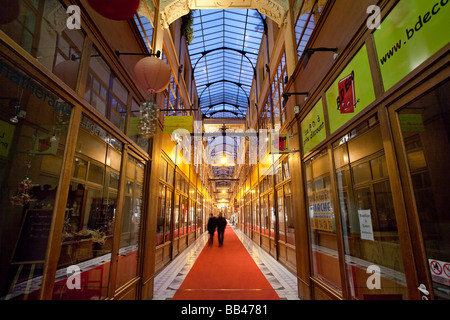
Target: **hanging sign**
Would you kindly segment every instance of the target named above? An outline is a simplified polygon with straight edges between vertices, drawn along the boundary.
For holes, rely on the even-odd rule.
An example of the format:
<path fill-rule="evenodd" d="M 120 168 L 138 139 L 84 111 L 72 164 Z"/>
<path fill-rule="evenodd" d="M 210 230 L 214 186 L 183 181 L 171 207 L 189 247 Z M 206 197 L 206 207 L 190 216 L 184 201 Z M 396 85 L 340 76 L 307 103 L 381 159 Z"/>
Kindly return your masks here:
<path fill-rule="evenodd" d="M 321 99 L 308 114 L 301 123 L 303 149 L 304 155 L 310 151 L 319 144 L 326 138 L 326 131 L 325 126 L 323 104 Z"/>
<path fill-rule="evenodd" d="M 164 133 L 172 134 L 175 130 L 180 129 L 184 129 L 191 133 L 193 132 L 193 116 L 165 116 L 164 119 Z"/>
<path fill-rule="evenodd" d="M 322 190 L 313 191 L 309 196 L 309 206 L 311 225 L 311 229 L 334 232 L 333 221 L 332 207 L 330 195 L 331 196 L 330 190 L 326 189 L 320 189 Z"/>
<path fill-rule="evenodd" d="M 330 127 L 330 133 L 333 133 L 345 124 L 375 100 L 375 95 L 366 45 L 364 45 L 345 68 L 326 92 L 326 97 L 328 116 Z"/>
<path fill-rule="evenodd" d="M 450 17 L 450 7 L 449 0 L 432 1 L 416 0 L 401 0 L 381 24 L 381 29 L 374 31 L 374 39 L 382 78 L 385 90 L 388 90 L 434 54 L 449 43 Z"/>
<path fill-rule="evenodd" d="M 270 153 L 272 154 L 276 154 L 284 152 L 289 152 L 289 134 L 270 134 Z"/>
<path fill-rule="evenodd" d="M 7 157 L 9 156 L 9 153 L 12 141 L 14 134 L 15 126 L 8 123 L 4 121 L 0 120 L 0 156 Z"/>

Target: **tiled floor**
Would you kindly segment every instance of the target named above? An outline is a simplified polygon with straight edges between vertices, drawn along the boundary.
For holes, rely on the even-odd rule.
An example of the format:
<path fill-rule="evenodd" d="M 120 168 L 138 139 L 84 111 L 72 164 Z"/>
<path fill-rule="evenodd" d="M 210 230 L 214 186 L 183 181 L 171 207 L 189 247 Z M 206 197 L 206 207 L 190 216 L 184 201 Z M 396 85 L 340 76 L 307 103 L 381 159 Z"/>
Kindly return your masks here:
<path fill-rule="evenodd" d="M 233 227 L 234 231 L 269 282 L 282 300 L 299 300 L 297 292 L 297 283 L 296 276 L 262 249 L 255 244 L 250 238 L 237 228 Z M 159 273 L 155 278 L 154 296 L 152 300 L 171 300 L 175 293 L 178 289 L 204 247 L 208 239 L 208 234 L 205 232 L 192 246 L 184 251 Z"/>

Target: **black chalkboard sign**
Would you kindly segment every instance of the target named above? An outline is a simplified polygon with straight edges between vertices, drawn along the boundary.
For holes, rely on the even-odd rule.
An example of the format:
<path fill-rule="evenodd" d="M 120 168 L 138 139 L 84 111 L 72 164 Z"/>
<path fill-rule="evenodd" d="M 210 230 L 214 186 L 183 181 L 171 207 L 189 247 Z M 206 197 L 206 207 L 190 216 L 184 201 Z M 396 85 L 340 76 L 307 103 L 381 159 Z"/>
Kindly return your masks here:
<path fill-rule="evenodd" d="M 26 212 L 23 221 L 19 238 L 17 242 L 12 261 L 11 263 L 18 264 L 37 263 L 44 262 L 45 258 L 51 225 L 53 214 L 53 209 L 31 209 Z"/>

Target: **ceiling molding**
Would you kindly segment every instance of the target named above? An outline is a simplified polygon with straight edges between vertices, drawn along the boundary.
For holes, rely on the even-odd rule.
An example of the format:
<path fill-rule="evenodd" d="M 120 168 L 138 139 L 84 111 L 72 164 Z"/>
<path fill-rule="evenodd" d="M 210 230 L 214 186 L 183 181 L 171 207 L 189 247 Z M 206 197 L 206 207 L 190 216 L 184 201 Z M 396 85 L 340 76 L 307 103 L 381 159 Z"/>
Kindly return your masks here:
<path fill-rule="evenodd" d="M 192 9 L 257 9 L 258 11 L 271 19 L 281 26 L 285 24 L 289 8 L 289 0 L 242 0 L 238 1 L 234 0 L 217 0 L 213 1 L 209 0 L 160 0 L 160 12 L 161 24 L 164 28 L 168 28 L 170 24 L 179 18 L 185 15 Z M 139 11 L 142 15 L 147 10 L 141 10 L 142 6 L 141 6 Z M 147 7 L 151 1 L 146 0 Z"/>

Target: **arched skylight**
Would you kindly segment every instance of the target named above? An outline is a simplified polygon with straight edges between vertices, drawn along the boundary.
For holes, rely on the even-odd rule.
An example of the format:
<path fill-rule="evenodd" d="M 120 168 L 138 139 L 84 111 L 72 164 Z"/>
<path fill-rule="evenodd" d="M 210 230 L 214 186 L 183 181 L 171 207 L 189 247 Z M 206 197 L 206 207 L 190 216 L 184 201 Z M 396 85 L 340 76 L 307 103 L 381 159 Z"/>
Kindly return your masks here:
<path fill-rule="evenodd" d="M 193 15 L 194 21 L 193 26 L 194 38 L 189 47 L 189 52 L 194 70 L 194 74 L 199 100 L 199 105 L 204 115 L 211 118 L 245 118 L 249 102 L 249 97 L 259 50 L 264 29 L 262 17 L 256 10 L 247 9 L 221 10 L 213 10 L 203 9 L 194 11 Z"/>

